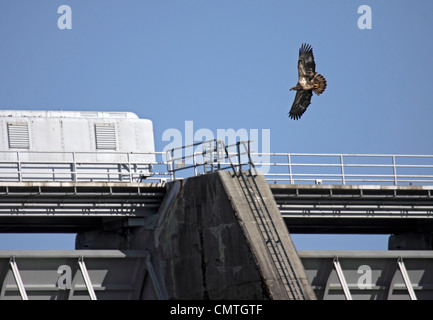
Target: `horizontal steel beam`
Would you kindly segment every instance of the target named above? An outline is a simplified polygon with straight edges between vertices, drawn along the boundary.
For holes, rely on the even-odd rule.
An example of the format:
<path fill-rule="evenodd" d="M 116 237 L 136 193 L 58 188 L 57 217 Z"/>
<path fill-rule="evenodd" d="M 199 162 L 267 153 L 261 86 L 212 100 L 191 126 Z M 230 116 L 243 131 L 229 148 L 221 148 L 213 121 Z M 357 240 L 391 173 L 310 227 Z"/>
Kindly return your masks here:
<path fill-rule="evenodd" d="M 383 233 L 387 234 L 407 232 L 433 232 L 433 188 L 429 186 L 378 186 L 292 185 L 270 184 L 277 205 L 291 233 Z"/>
<path fill-rule="evenodd" d="M 117 219 L 123 219 L 125 223 L 120 223 L 121 226 L 138 226 L 143 225 L 143 221 L 133 222 L 127 219 L 142 219 L 153 216 L 157 212 L 166 192 L 165 184 L 143 183 L 132 183 L 128 184 L 96 182 L 88 183 L 60 183 L 56 182 L 44 183 L 39 182 L 25 183 L 13 183 L 7 184 L 3 182 L 0 186 L 0 232 L 79 232 L 99 229 L 107 222 Z"/>
<path fill-rule="evenodd" d="M 278 207 L 291 233 L 397 233 L 414 231 L 433 232 L 433 186 L 383 186 L 287 185 L 271 184 L 270 187 Z M 43 230 L 52 230 L 57 226 L 58 230 L 80 230 L 92 228 L 93 218 L 97 219 L 93 229 L 99 227 L 105 218 L 128 217 L 146 217 L 156 213 L 166 193 L 165 184 L 141 183 L 124 184 L 120 183 L 17 183 L 5 184 L 3 181 L 0 185 L 0 232 L 15 232 L 12 230 L 37 230 L 39 225 Z"/>

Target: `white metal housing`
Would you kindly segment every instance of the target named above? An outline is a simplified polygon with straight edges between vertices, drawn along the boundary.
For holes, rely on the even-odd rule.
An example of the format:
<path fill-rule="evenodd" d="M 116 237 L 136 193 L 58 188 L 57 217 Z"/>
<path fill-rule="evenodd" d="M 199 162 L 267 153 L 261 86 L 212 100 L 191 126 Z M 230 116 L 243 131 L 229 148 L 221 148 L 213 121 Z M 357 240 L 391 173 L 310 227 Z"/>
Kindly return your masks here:
<path fill-rule="evenodd" d="M 82 112 L 60 111 L 31 111 L 7 110 L 0 112 L 0 180 L 26 181 L 39 180 L 59 181 L 64 180 L 92 180 L 125 181 L 136 180 L 151 174 L 151 163 L 155 162 L 153 124 L 149 119 L 139 119 L 136 114 L 129 112 Z"/>

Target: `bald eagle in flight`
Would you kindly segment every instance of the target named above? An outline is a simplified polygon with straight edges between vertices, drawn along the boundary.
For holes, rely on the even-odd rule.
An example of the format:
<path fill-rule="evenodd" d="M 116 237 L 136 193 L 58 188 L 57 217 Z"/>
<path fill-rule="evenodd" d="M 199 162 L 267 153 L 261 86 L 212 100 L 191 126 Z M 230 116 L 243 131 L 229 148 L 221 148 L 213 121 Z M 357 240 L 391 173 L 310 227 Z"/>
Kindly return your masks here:
<path fill-rule="evenodd" d="M 326 80 L 323 76 L 315 72 L 315 64 L 312 47 L 308 44 L 303 44 L 299 50 L 298 69 L 298 82 L 296 86 L 291 88 L 290 90 L 297 90 L 294 102 L 289 113 L 289 118 L 297 120 L 302 116 L 311 102 L 312 92 L 313 92 L 319 95 L 325 91 L 327 85 Z"/>

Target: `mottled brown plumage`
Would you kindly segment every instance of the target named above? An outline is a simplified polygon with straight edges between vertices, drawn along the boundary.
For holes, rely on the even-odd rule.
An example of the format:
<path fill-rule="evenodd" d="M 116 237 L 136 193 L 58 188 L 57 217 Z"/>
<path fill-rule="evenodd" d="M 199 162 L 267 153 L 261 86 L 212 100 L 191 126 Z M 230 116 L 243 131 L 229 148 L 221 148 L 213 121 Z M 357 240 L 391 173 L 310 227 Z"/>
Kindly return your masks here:
<path fill-rule="evenodd" d="M 296 120 L 302 116 L 311 102 L 312 93 L 319 95 L 325 91 L 327 84 L 326 79 L 315 71 L 315 62 L 312 47 L 307 44 L 303 44 L 299 50 L 298 69 L 298 84 L 289 90 L 297 90 L 294 102 L 289 113 L 289 117 Z"/>

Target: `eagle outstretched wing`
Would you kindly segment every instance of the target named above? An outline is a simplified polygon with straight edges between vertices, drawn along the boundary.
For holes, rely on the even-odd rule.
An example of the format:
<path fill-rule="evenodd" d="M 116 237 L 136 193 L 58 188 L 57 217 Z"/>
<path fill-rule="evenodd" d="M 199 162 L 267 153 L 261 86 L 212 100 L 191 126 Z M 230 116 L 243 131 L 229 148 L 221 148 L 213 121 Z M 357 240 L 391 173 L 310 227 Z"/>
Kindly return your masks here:
<path fill-rule="evenodd" d="M 302 44 L 302 45 L 299 50 L 298 69 L 298 74 L 299 78 L 305 77 L 305 76 L 309 79 L 313 78 L 315 74 L 315 64 L 313 52 L 312 47 L 308 44 Z"/>
<path fill-rule="evenodd" d="M 318 96 L 324 92 L 327 86 L 326 79 L 320 74 L 316 73 L 315 68 L 316 67 L 312 47 L 308 44 L 302 44 L 299 50 L 298 67 L 298 83 L 289 90 L 296 90 L 297 92 L 292 106 L 289 112 L 289 117 L 295 120 L 300 119 L 310 104 L 313 92 L 318 95 Z"/>
<path fill-rule="evenodd" d="M 312 91 L 310 90 L 298 90 L 296 94 L 293 104 L 289 113 L 289 117 L 296 120 L 300 118 L 310 104 L 311 103 Z"/>

